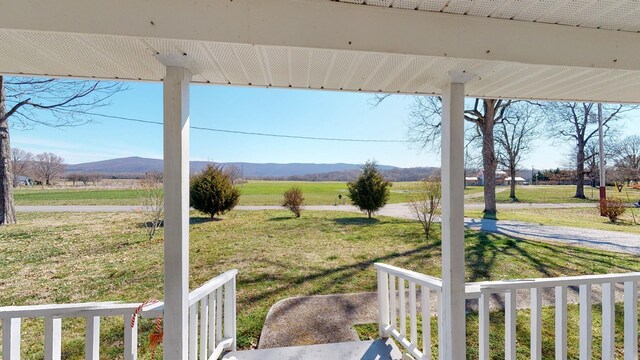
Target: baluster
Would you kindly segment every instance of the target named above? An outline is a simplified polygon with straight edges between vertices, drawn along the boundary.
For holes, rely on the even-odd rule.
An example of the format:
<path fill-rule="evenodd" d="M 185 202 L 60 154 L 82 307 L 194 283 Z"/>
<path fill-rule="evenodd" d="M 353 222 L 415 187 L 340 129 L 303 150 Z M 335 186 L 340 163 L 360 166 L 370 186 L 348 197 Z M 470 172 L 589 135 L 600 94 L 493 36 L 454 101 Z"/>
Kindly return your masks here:
<path fill-rule="evenodd" d="M 232 351 L 236 351 L 236 281 L 235 277 L 225 284 L 225 323 L 224 327 L 225 337 L 233 339 L 231 344 L 228 349 Z"/>
<path fill-rule="evenodd" d="M 580 359 L 584 360 L 588 360 L 592 359 L 592 288 L 590 284 L 584 284 L 579 286 L 580 317 L 579 324 L 580 339 L 579 343 L 580 353 Z"/>
<path fill-rule="evenodd" d="M 208 299 L 209 297 L 208 303 L 209 307 L 208 314 L 208 324 L 209 328 L 208 335 L 209 333 L 208 339 L 208 343 L 209 347 L 206 359 L 208 359 L 216 348 L 216 337 L 215 339 L 216 333 L 216 295 L 215 291 L 208 295 Z"/>
<path fill-rule="evenodd" d="M 2 358 L 6 360 L 20 360 L 21 330 L 21 318 L 2 318 L 2 328 L 3 350 L 2 352 L 3 356 Z"/>
<path fill-rule="evenodd" d="M 516 306 L 517 304 L 517 293 L 515 289 L 505 292 L 505 358 L 509 360 L 516 359 L 516 343 L 517 339 L 516 334 L 517 310 Z"/>
<path fill-rule="evenodd" d="M 401 278 L 398 278 L 399 282 L 398 284 L 399 292 L 400 317 L 400 334 L 406 337 L 406 305 L 405 284 L 405 280 Z"/>
<path fill-rule="evenodd" d="M 45 360 L 61 360 L 61 346 L 62 342 L 61 335 L 61 329 L 62 319 L 58 318 L 49 317 L 45 318 L 44 355 Z"/>
<path fill-rule="evenodd" d="M 635 281 L 624 282 L 624 360 L 638 360 L 638 332 L 637 285 Z"/>
<path fill-rule="evenodd" d="M 377 296 L 378 304 L 378 313 L 379 335 L 382 339 L 388 337 L 388 335 L 384 329 L 389 325 L 389 289 L 388 276 L 385 272 L 380 269 L 377 270 L 378 290 Z"/>
<path fill-rule="evenodd" d="M 410 313 L 410 342 L 417 347 L 417 316 L 416 311 L 417 313 L 416 304 L 416 283 L 409 281 L 409 297 L 410 305 L 409 309 Z"/>
<path fill-rule="evenodd" d="M 85 360 L 99 360 L 100 329 L 100 316 L 91 316 L 86 318 L 85 353 Z"/>
<path fill-rule="evenodd" d="M 223 308 L 222 293 L 223 290 L 224 289 L 220 288 L 216 290 L 216 297 L 217 295 L 216 304 L 216 336 L 217 342 L 215 343 L 219 343 L 222 339 L 223 329 L 222 321 L 223 317 L 223 311 L 222 306 Z"/>
<path fill-rule="evenodd" d="M 197 360 L 198 339 L 197 335 L 198 323 L 198 304 L 197 302 L 189 307 L 189 322 L 188 327 L 189 331 L 188 340 L 188 347 L 189 345 L 188 356 L 189 360 Z"/>
<path fill-rule="evenodd" d="M 555 289 L 555 348 L 556 360 L 567 360 L 567 297 L 566 299 L 567 291 L 566 286 L 556 286 Z"/>
<path fill-rule="evenodd" d="M 487 292 L 482 292 L 480 296 L 479 303 L 479 356 L 480 360 L 489 360 L 489 337 L 490 325 L 489 300 L 490 294 Z"/>
<path fill-rule="evenodd" d="M 208 315 L 209 305 L 207 301 L 208 297 L 205 296 L 204 298 L 200 300 L 200 359 L 204 360 L 208 359 L 208 354 L 207 350 L 208 342 Z"/>
<path fill-rule="evenodd" d="M 531 306 L 531 360 L 538 360 L 542 359 L 542 338 L 541 334 L 542 326 L 542 288 L 530 288 Z"/>
<path fill-rule="evenodd" d="M 442 298 L 442 293 L 441 288 L 437 293 L 437 298 L 438 320 L 438 341 L 439 349 L 444 349 L 444 321 L 440 321 L 443 319 L 443 313 L 444 311 L 442 303 L 443 299 Z M 444 359 L 444 355 L 442 351 L 439 351 L 439 359 L 442 360 Z"/>
<path fill-rule="evenodd" d="M 423 355 L 423 359 L 431 360 L 431 296 L 431 292 L 429 288 L 421 285 L 421 298 L 422 320 L 422 337 L 423 345 L 422 349 Z"/>
<path fill-rule="evenodd" d="M 602 286 L 602 360 L 615 360 L 615 313 L 614 284 L 610 283 L 604 283 Z"/>
<path fill-rule="evenodd" d="M 123 316 L 124 324 L 124 360 L 137 360 L 138 333 L 137 316 L 133 319 L 133 326 L 131 326 L 132 318 L 132 314 L 128 314 Z"/>
<path fill-rule="evenodd" d="M 397 278 L 393 275 L 389 275 L 390 301 L 390 313 L 391 317 L 390 322 L 393 329 L 397 328 L 397 318 L 396 295 L 396 283 L 395 278 Z"/>

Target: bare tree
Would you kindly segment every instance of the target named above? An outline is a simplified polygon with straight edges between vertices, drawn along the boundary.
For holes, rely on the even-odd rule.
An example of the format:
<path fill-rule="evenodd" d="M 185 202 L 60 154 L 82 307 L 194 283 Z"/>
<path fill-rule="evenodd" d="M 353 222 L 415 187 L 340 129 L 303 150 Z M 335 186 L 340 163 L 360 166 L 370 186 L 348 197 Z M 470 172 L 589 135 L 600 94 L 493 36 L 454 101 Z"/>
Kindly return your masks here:
<path fill-rule="evenodd" d="M 628 184 L 633 181 L 636 182 L 640 181 L 640 136 L 635 135 L 631 135 L 620 140 L 615 148 L 615 170 L 620 173 L 622 180 Z"/>
<path fill-rule="evenodd" d="M 83 183 L 85 186 L 90 182 L 91 182 L 93 186 L 97 186 L 102 180 L 103 179 L 102 175 L 98 173 L 94 173 L 94 174 L 87 175 L 82 179 Z"/>
<path fill-rule="evenodd" d="M 599 169 L 600 165 L 599 154 L 599 145 L 597 141 L 593 140 L 586 144 L 584 150 L 584 170 L 585 182 L 591 182 L 591 185 L 595 187 L 599 182 Z M 617 140 L 613 135 L 609 134 L 604 140 L 604 146 L 605 152 L 604 156 L 607 173 L 613 171 L 614 169 L 606 165 L 611 163 L 615 160 L 618 147 Z M 574 147 L 568 156 L 568 160 L 565 164 L 565 167 L 574 169 L 578 166 L 576 162 L 577 156 L 577 149 Z M 614 178 L 607 175 L 607 179 L 611 180 Z"/>
<path fill-rule="evenodd" d="M 70 173 L 65 176 L 65 177 L 67 181 L 71 181 L 72 182 L 72 186 L 75 187 L 77 182 L 81 180 L 81 177 L 82 175 L 78 173 Z"/>
<path fill-rule="evenodd" d="M 515 102 L 511 100 L 495 99 L 475 99 L 467 102 L 464 119 L 476 126 L 476 134 L 481 142 L 482 165 L 484 176 L 484 200 L 485 204 L 484 213 L 493 214 L 497 213 L 495 192 L 496 182 L 495 175 L 498 163 L 495 150 L 494 127 L 503 120 L 506 110 Z M 441 133 L 441 97 L 435 97 L 415 96 L 408 122 L 408 139 L 419 148 L 438 147 Z M 388 95 L 383 95 L 375 98 L 372 103 L 378 106 Z"/>
<path fill-rule="evenodd" d="M 15 188 L 18 184 L 18 176 L 28 176 L 33 158 L 33 154 L 18 148 L 13 148 L 11 151 L 11 166 L 13 170 L 13 185 Z"/>
<path fill-rule="evenodd" d="M 507 168 L 511 179 L 510 190 L 510 197 L 513 201 L 517 201 L 516 192 L 516 183 L 515 179 L 517 169 L 523 156 L 532 150 L 532 142 L 540 136 L 539 127 L 542 119 L 538 113 L 538 107 L 525 102 L 519 102 L 508 109 L 505 113 L 503 120 L 496 125 L 496 142 L 498 149 L 498 158 L 501 165 Z"/>
<path fill-rule="evenodd" d="M 242 169 L 239 167 L 235 165 L 226 165 L 223 170 L 231 180 L 234 185 L 241 184 L 243 183 L 242 174 Z"/>
<path fill-rule="evenodd" d="M 11 162 L 10 127 L 28 129 L 38 125 L 42 125 L 54 127 L 74 126 L 87 123 L 89 118 L 87 112 L 94 108 L 105 104 L 110 97 L 123 89 L 122 83 L 108 83 L 97 81 L 89 81 L 14 77 L 5 77 L 0 74 L 0 225 L 15 223 L 16 219 L 13 197 L 13 186 L 14 173 Z"/>
<path fill-rule="evenodd" d="M 427 240 L 429 240 L 432 226 L 435 219 L 440 213 L 441 191 L 441 182 L 439 178 L 434 177 L 421 180 L 418 186 L 418 193 L 412 197 L 409 203 L 409 207 L 411 211 L 417 218 L 423 227 L 424 232 Z"/>
<path fill-rule="evenodd" d="M 163 177 L 162 173 L 150 172 L 145 174 L 145 176 L 141 182 L 141 188 L 140 199 L 142 207 L 141 206 L 141 211 L 143 218 L 143 223 L 148 236 L 149 240 L 153 239 L 158 229 L 163 225 L 164 207 L 164 202 Z"/>
<path fill-rule="evenodd" d="M 61 157 L 49 152 L 44 152 L 46 153 L 37 154 L 34 158 L 31 171 L 34 178 L 35 179 L 45 185 L 49 186 L 64 173 L 65 169 L 64 159 Z"/>
<path fill-rule="evenodd" d="M 575 147 L 576 183 L 576 192 L 574 197 L 582 199 L 586 198 L 584 193 L 585 167 L 585 160 L 587 160 L 586 149 L 590 142 L 597 140 L 598 131 L 597 106 L 592 103 L 562 102 L 554 102 L 543 105 L 548 117 L 548 123 L 551 134 L 565 139 L 574 141 Z M 614 122 L 619 119 L 622 118 L 623 114 L 635 108 L 635 107 L 623 105 L 605 105 L 603 108 L 603 123 L 605 135 L 608 135 Z"/>

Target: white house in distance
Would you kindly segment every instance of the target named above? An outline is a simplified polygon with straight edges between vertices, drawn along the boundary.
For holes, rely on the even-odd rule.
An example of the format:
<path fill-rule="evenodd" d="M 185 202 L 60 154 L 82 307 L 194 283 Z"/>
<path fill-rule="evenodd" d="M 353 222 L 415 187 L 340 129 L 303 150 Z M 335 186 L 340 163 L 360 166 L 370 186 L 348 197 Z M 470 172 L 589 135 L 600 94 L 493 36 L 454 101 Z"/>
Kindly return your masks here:
<path fill-rule="evenodd" d="M 523 178 L 518 176 L 516 176 L 513 181 L 517 184 L 522 185 L 524 185 L 526 182 L 527 181 Z M 503 185 L 511 185 L 512 181 L 511 177 L 506 177 L 504 180 Z"/>
<path fill-rule="evenodd" d="M 567 290 L 579 291 L 579 332 L 580 358 L 592 358 L 592 288 L 597 286 L 602 304 L 602 353 L 605 360 L 617 357 L 615 339 L 623 337 L 624 360 L 638 359 L 638 273 L 465 283 L 464 172 L 464 97 L 624 103 L 640 103 L 640 1 L 498 0 L 223 0 L 189 1 L 9 0 L 2 3 L 0 14 L 0 74 L 163 82 L 165 198 L 164 301 L 144 308 L 144 313 L 164 318 L 163 356 L 165 360 L 215 359 L 235 349 L 235 271 L 230 270 L 194 290 L 189 290 L 189 96 L 191 83 L 213 86 L 249 86 L 442 96 L 442 280 L 382 264 L 376 265 L 380 338 L 396 338 L 400 346 L 415 359 L 430 359 L 433 340 L 442 360 L 464 360 L 466 354 L 465 301 L 473 300 L 479 303 L 479 340 L 472 345 L 482 360 L 489 359 L 494 349 L 489 348 L 489 299 L 500 296 L 505 306 L 505 359 L 515 359 L 517 347 L 528 346 L 532 359 L 542 359 L 542 330 L 552 333 L 542 321 L 543 289 L 553 290 L 555 359 L 567 359 Z M 61 359 L 62 318 L 86 318 L 86 359 L 99 359 L 100 317 L 118 316 L 128 320 L 139 304 L 88 303 L 1 307 L 3 360 L 19 360 L 22 318 L 43 318 L 45 359 Z M 516 343 L 516 297 L 525 292 L 529 298 L 530 325 L 518 330 L 530 333 L 530 344 Z M 417 337 L 416 313 L 421 312 L 423 324 L 430 324 L 430 292 L 437 296 L 438 338 L 432 339 L 429 327 L 423 328 L 421 342 Z M 137 359 L 137 325 L 123 328 L 124 360 Z M 616 293 L 623 302 L 624 330 L 616 334 Z M 229 354 L 239 360 L 252 358 L 249 351 Z M 341 358 L 326 352 L 322 358 Z"/>
<path fill-rule="evenodd" d="M 500 186 L 501 185 L 511 185 L 511 178 L 506 171 L 498 170 L 496 172 L 496 185 Z M 475 177 L 467 177 L 466 180 L 468 185 L 478 185 L 480 186 L 484 185 L 484 174 L 481 169 Z M 516 176 L 514 181 L 518 184 L 525 184 L 526 180 L 520 176 Z"/>

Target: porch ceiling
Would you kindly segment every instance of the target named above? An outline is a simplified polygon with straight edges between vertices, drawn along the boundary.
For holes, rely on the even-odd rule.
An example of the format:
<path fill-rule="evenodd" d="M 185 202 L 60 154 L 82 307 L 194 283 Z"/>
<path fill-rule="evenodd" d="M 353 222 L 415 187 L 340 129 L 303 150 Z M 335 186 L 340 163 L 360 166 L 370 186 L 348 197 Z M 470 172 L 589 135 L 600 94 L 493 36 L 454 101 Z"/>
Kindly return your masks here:
<path fill-rule="evenodd" d="M 640 32 L 640 1 L 634 0 L 532 0 L 528 1 L 518 0 L 337 0 L 341 2 L 399 9 L 449 13 L 453 14 L 542 23 L 631 32 Z"/>
<path fill-rule="evenodd" d="M 152 7 L 129 1 L 34 0 L 9 2 L 0 13 L 0 73 L 160 81 L 164 75 L 164 69 L 156 54 L 187 54 L 198 72 L 192 80 L 197 83 L 417 94 L 436 94 L 448 80 L 448 72 L 454 70 L 474 73 L 478 78 L 466 85 L 467 96 L 639 103 L 640 97 L 640 34 L 632 32 L 640 30 L 640 1 L 566 1 L 550 0 L 530 2 L 511 0 L 438 1 L 424 0 L 370 0 L 364 6 L 324 0 L 250 0 L 193 2 L 183 6 L 169 0 L 155 0 Z M 576 27 L 535 23 L 533 21 L 582 26 Z M 345 2 L 366 3 L 361 0 L 340 0 Z M 444 14 L 439 11 L 465 15 Z"/>

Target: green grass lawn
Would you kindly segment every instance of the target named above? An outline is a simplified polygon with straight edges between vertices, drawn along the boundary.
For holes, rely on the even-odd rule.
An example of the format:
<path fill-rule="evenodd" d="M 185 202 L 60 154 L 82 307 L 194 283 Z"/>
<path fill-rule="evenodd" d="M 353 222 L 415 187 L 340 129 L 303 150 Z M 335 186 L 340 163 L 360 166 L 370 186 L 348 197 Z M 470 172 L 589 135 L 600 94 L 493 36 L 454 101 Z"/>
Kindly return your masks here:
<path fill-rule="evenodd" d="M 496 217 L 499 220 L 511 220 L 542 224 L 546 225 L 576 227 L 614 231 L 627 232 L 640 234 L 640 209 L 628 208 L 617 223 L 611 223 L 608 218 L 600 216 L 598 208 L 595 204 L 593 208 L 540 209 L 532 209 L 500 210 Z M 475 218 L 482 218 L 484 214 L 480 210 L 465 210 L 465 216 Z"/>
<path fill-rule="evenodd" d="M 31 188 L 23 188 L 14 190 L 14 198 L 17 205 L 135 205 L 140 203 L 141 191 L 132 189 L 55 189 L 36 187 Z"/>
<path fill-rule="evenodd" d="M 306 205 L 331 205 L 345 201 L 349 203 L 347 196 L 347 187 L 345 182 L 307 182 L 285 181 L 250 181 L 240 186 L 241 190 L 240 205 L 280 205 L 285 191 L 293 186 L 299 186 L 303 191 Z M 141 203 L 142 191 L 135 189 L 57 189 L 35 187 L 27 189 L 23 188 L 15 190 L 15 200 L 17 205 L 137 205 Z M 389 203 L 407 202 L 417 190 L 417 182 L 401 182 L 393 183 Z M 482 192 L 482 187 L 469 187 L 464 194 L 470 194 Z M 342 194 L 343 200 L 337 198 Z"/>
<path fill-rule="evenodd" d="M 419 224 L 408 220 L 380 217 L 371 221 L 357 214 L 334 212 L 304 212 L 298 220 L 285 211 L 265 211 L 251 212 L 233 211 L 221 221 L 208 221 L 195 213 L 191 227 L 190 286 L 194 288 L 226 270 L 238 267 L 238 344 L 245 349 L 256 344 L 268 309 L 279 300 L 292 296 L 373 291 L 377 288 L 373 262 L 383 262 L 436 276 L 440 276 L 440 245 L 437 240 L 425 241 Z M 145 240 L 144 229 L 139 227 L 140 215 L 132 213 L 107 214 L 41 213 L 19 214 L 20 224 L 0 228 L 0 306 L 95 301 L 118 301 L 137 302 L 162 297 L 163 259 L 162 231 L 156 241 Z M 636 271 L 640 270 L 638 258 L 630 255 L 614 254 L 590 249 L 526 241 L 518 241 L 502 236 L 466 231 L 467 280 L 472 281 Z M 64 359 L 83 358 L 83 321 L 64 321 Z M 23 325 L 24 352 L 29 360 L 42 358 L 42 321 L 30 320 Z M 103 320 L 102 348 L 106 357 L 113 358 L 121 349 L 122 319 Z M 143 320 L 140 337 L 141 359 L 148 359 L 146 349 L 151 322 Z"/>
<path fill-rule="evenodd" d="M 571 185 L 530 185 L 528 186 L 518 186 L 516 189 L 516 195 L 520 202 L 529 203 L 566 203 L 589 202 L 597 202 L 599 198 L 599 190 L 589 187 L 585 187 L 585 195 L 588 199 L 580 199 L 574 198 L 576 187 Z M 607 192 L 608 196 L 617 196 L 627 200 L 627 192 L 631 202 L 637 202 L 640 197 L 640 191 L 629 188 L 624 188 L 622 193 L 618 193 L 613 187 L 607 187 Z M 498 203 L 509 203 L 513 201 L 509 197 L 510 191 L 509 187 L 500 185 L 497 189 L 496 199 Z M 484 201 L 481 195 L 467 199 L 468 202 L 480 203 Z"/>

